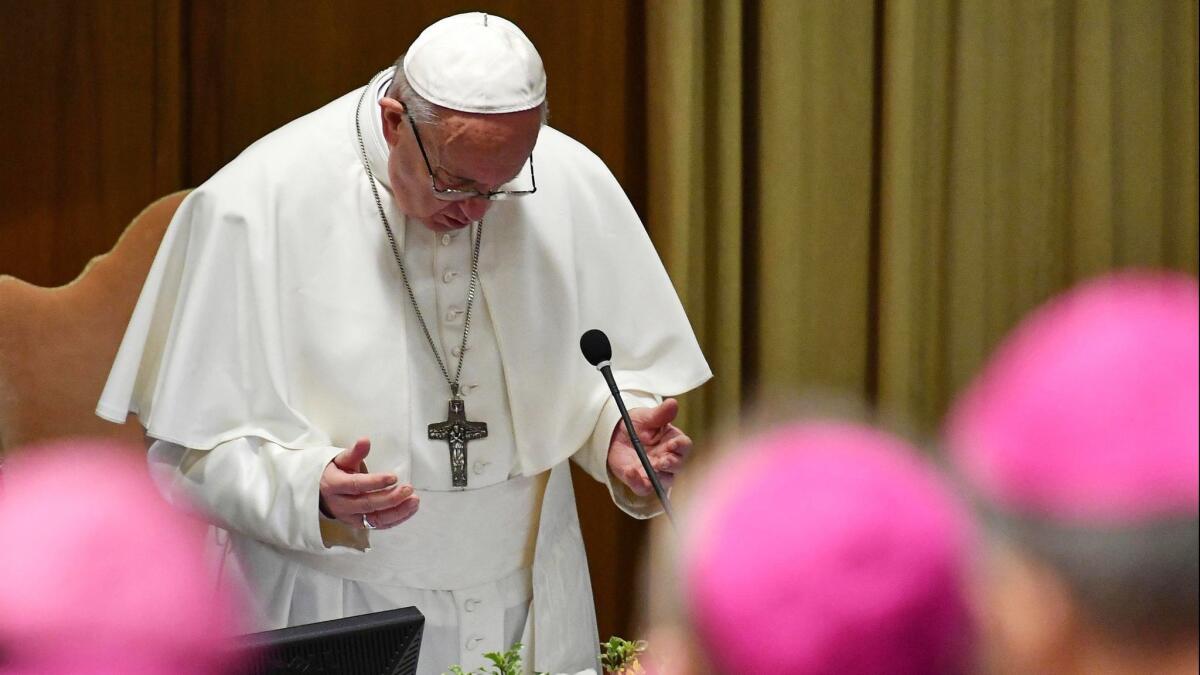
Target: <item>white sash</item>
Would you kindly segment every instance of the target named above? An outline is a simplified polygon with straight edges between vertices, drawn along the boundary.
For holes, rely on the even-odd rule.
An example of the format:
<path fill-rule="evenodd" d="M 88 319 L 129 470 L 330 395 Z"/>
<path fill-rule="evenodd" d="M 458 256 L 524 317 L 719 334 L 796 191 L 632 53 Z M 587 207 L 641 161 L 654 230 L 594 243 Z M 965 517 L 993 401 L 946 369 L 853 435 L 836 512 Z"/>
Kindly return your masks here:
<path fill-rule="evenodd" d="M 324 573 L 352 580 L 422 589 L 452 591 L 487 583 L 532 566 L 542 504 L 549 471 L 532 477 L 519 477 L 480 489 L 460 491 L 417 491 L 420 501 L 419 510 L 411 519 L 393 529 L 370 532 L 371 549 L 364 553 L 348 551 L 344 554 L 315 554 L 299 551 L 281 551 L 283 555 Z"/>

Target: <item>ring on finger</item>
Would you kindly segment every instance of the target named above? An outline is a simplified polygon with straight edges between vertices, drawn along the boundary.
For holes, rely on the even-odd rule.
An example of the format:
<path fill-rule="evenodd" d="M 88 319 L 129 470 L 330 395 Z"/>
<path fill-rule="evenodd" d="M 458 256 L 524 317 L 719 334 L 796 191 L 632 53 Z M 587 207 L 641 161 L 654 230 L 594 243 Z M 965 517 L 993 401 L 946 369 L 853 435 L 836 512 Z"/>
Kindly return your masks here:
<path fill-rule="evenodd" d="M 362 523 L 364 528 L 368 529 L 373 530 L 377 528 L 377 526 L 371 523 L 368 518 L 368 514 L 362 514 Z"/>

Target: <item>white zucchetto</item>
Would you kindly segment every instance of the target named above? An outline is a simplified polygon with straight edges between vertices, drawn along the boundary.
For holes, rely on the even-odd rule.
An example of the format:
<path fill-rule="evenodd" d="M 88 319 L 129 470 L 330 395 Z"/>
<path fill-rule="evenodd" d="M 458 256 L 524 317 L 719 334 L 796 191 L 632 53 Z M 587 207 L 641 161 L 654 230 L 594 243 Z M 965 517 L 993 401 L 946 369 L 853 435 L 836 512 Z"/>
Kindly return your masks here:
<path fill-rule="evenodd" d="M 455 110 L 474 113 L 507 113 L 531 109 L 544 102 L 546 91 L 546 76 L 541 58 L 533 44 L 515 24 L 503 18 L 479 12 L 474 12 L 443 18 L 425 29 L 407 51 L 403 63 L 404 72 L 412 88 L 423 97 L 436 105 Z"/>

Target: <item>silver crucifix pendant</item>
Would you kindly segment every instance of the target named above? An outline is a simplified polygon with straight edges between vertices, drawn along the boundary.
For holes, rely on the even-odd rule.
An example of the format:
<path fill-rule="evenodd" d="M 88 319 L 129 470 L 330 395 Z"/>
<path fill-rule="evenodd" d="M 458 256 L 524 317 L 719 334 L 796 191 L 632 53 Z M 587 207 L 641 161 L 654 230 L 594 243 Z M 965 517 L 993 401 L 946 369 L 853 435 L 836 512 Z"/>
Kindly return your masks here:
<path fill-rule="evenodd" d="M 467 476 L 467 442 L 487 437 L 487 424 L 482 422 L 470 422 L 466 418 L 464 401 L 456 397 L 449 401 L 447 418 L 445 422 L 432 423 L 427 427 L 430 440 L 444 440 L 448 441 L 452 476 L 452 486 L 457 487 L 466 487 L 468 483 Z"/>

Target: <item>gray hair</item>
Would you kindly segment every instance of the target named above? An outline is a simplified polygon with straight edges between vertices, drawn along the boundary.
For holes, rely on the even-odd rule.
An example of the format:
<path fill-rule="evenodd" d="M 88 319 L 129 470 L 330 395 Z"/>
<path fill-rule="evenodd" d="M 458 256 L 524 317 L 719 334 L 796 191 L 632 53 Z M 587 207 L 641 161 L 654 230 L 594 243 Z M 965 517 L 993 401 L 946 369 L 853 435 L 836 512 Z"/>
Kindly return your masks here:
<path fill-rule="evenodd" d="M 1023 550 L 1049 565 L 1063 580 L 1086 618 L 1118 641 L 1136 644 L 1166 643 L 1195 633 L 1200 621 L 1200 520 L 1195 516 L 1167 518 L 1144 524 L 1101 526 L 1056 523 L 1044 519 L 999 512 L 994 508 L 984 507 L 984 519 L 990 532 L 1012 542 Z"/>
<path fill-rule="evenodd" d="M 415 91 L 407 79 L 403 65 L 405 55 L 401 54 L 394 64 L 394 72 L 392 81 L 386 93 L 388 97 L 402 102 L 416 124 L 435 125 L 439 123 L 441 119 L 440 112 L 442 108 L 431 102 Z M 540 114 L 540 121 L 543 126 L 548 122 L 548 102 L 545 98 L 538 107 Z"/>

